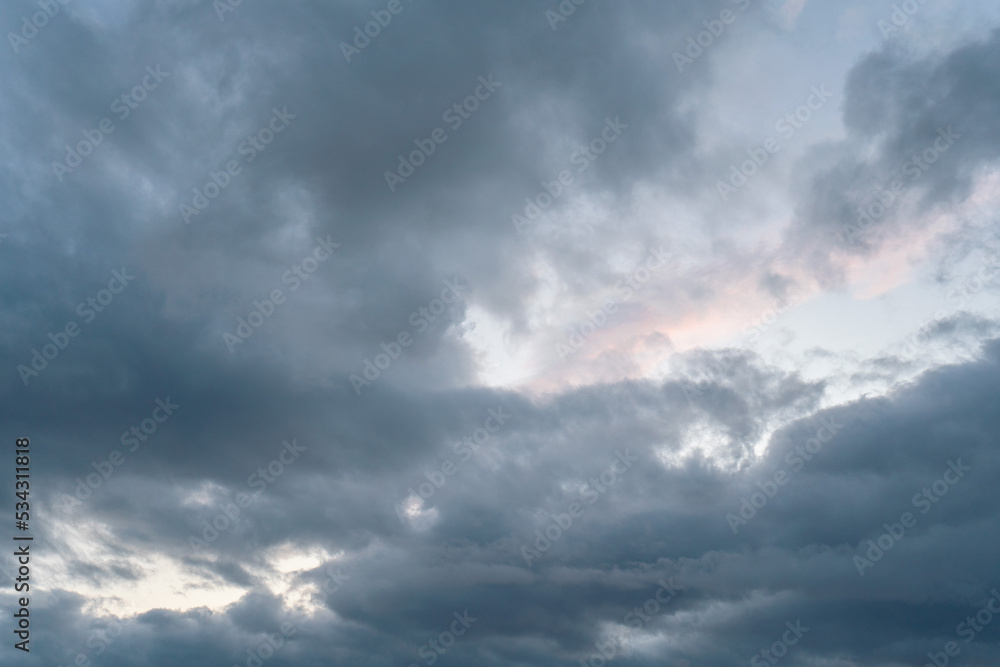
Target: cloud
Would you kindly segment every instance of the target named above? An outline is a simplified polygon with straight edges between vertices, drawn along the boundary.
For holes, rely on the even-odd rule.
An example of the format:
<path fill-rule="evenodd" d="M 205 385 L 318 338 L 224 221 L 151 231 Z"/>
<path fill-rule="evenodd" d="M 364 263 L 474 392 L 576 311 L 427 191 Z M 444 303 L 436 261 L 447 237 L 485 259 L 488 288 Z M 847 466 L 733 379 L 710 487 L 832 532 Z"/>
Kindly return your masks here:
<path fill-rule="evenodd" d="M 916 49 L 896 39 L 864 52 L 854 43 L 830 46 L 792 0 L 775 13 L 742 3 L 439 3 L 289 5 L 190 1 L 62 6 L 35 35 L 0 60 L 0 162 L 7 203 L 0 238 L 0 346 L 8 368 L 0 387 L 0 418 L 8 436 L 32 438 L 33 646 L 24 664 L 166 665 L 187 662 L 294 664 L 588 665 L 626 632 L 630 641 L 609 664 L 731 665 L 749 661 L 800 624 L 808 629 L 788 651 L 788 665 L 912 665 L 956 638 L 956 627 L 991 595 L 997 537 L 995 417 L 1000 343 L 988 275 L 974 282 L 965 268 L 994 242 L 998 31 L 979 38 L 952 26 L 950 39 Z M 731 203 L 719 200 L 715 179 L 815 82 L 829 81 L 837 99 Z M 684 73 L 672 59 L 726 10 L 739 14 Z M 859 211 L 915 167 L 919 176 L 848 240 Z M 997 662 L 995 626 L 961 649 L 968 662 Z M 40 6 L 22 1 L 0 7 L 0 23 L 16 31 Z M 862 317 L 854 293 L 879 299 L 893 321 Z M 879 351 L 844 350 L 845 326 Z M 898 539 L 891 528 L 907 511 L 917 520 Z M 893 542 L 877 560 L 868 552 L 887 531 Z M 570 359 L 561 359 L 556 343 L 583 340 Z M 665 581 L 679 592 L 651 610 Z M 369 38 L 348 61 L 341 44 Z M 567 13 L 554 31 L 545 12 Z M 514 214 L 535 218 L 520 234 Z"/>

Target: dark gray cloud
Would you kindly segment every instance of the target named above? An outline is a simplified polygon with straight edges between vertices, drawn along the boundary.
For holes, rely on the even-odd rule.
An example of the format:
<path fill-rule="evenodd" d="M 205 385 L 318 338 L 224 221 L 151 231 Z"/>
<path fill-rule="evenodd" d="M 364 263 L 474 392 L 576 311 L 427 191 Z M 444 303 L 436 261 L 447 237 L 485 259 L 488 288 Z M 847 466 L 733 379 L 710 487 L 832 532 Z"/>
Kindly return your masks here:
<path fill-rule="evenodd" d="M 888 353 L 818 377 L 753 349 L 687 349 L 673 355 L 670 375 L 632 352 L 615 327 L 630 329 L 650 349 L 674 349 L 692 320 L 743 312 L 747 289 L 781 301 L 795 296 L 811 274 L 835 284 L 848 258 L 917 227 L 895 211 L 851 245 L 836 237 L 871 192 L 949 125 L 962 135 L 908 195 L 929 211 L 963 203 L 996 157 L 996 55 L 1000 34 L 916 55 L 893 42 L 861 57 L 844 76 L 842 117 L 846 137 L 811 147 L 793 170 L 787 204 L 798 209 L 789 229 L 754 208 L 719 207 L 713 179 L 746 136 L 717 122 L 732 87 L 761 73 L 746 54 L 783 33 L 798 4 L 688 3 L 410 2 L 348 63 L 339 45 L 387 4 L 226 4 L 222 1 L 67 4 L 0 59 L 0 163 L 8 205 L 0 220 L 0 345 L 7 368 L 0 389 L 0 433 L 32 437 L 36 548 L 31 664 L 72 664 L 81 654 L 96 665 L 244 664 L 263 649 L 267 665 L 444 664 L 591 665 L 610 640 L 619 665 L 738 665 L 783 638 L 790 622 L 809 628 L 783 662 L 814 667 L 922 664 L 998 586 L 990 547 L 996 544 L 997 320 L 959 305 L 917 333 L 919 344 L 950 350 L 953 362 L 918 374 L 919 360 Z M 663 248 L 672 261 L 581 353 L 636 379 L 543 383 L 571 364 L 525 363 L 540 384 L 506 389 L 485 381 L 481 335 L 515 345 L 558 339 L 568 312 L 590 313 L 651 250 Z M 948 285 L 994 224 L 966 221 L 941 242 L 937 280 Z M 524 235 L 510 221 L 564 169 L 574 180 Z M 671 57 L 727 9 L 738 15 L 684 73 Z M 907 510 L 917 523 L 861 577 L 856 558 Z M 448 138 L 391 190 L 385 176 L 438 129 Z M 961 653 L 967 664 L 996 662 L 999 629 L 989 624 Z M 876 381 L 896 386 L 884 395 L 851 401 L 836 392 L 843 375 L 853 387 Z M 912 500 L 959 462 L 970 468 L 934 502 Z M 18 1 L 0 7 L 0 24 L 15 32 L 40 6 Z M 582 159 L 581 146 L 623 130 L 599 157 Z M 801 88 L 791 69 L 781 95 L 797 99 Z M 577 8 L 553 31 L 545 12 Z M 778 251 L 742 234 L 785 238 Z M 453 646 L 431 643 L 462 626 Z M 98 144 L 74 166 L 81 141 Z M 958 297 L 992 293 L 970 283 Z M 819 341 L 811 358 L 836 358 Z M 478 109 L 452 113 L 472 95 Z"/>
<path fill-rule="evenodd" d="M 221 614 L 149 612 L 126 622 L 122 640 L 108 652 L 107 665 L 145 655 L 155 665 L 164 653 L 207 650 L 220 658 L 283 623 L 303 621 L 245 569 L 259 567 L 258 554 L 276 545 L 320 546 L 346 555 L 296 579 L 295 587 L 322 586 L 332 569 L 346 576 L 334 592 L 319 597 L 336 617 L 315 616 L 278 660 L 301 662 L 335 649 L 346 664 L 411 661 L 419 645 L 446 629 L 453 611 L 469 610 L 477 621 L 449 659 L 572 665 L 608 635 L 602 623 L 625 623 L 626 614 L 655 595 L 662 578 L 683 590 L 641 630 L 650 637 L 670 637 L 670 643 L 623 660 L 624 664 L 660 664 L 663 659 L 689 659 L 694 664 L 727 665 L 771 644 L 789 619 L 811 628 L 795 658 L 804 666 L 837 656 L 860 665 L 911 663 L 955 636 L 955 626 L 989 596 L 994 568 L 985 546 L 998 540 L 997 509 L 989 490 L 1000 465 L 991 435 L 998 427 L 994 403 L 1000 343 L 993 341 L 976 362 L 938 369 L 883 399 L 867 399 L 801 418 L 771 436 L 766 453 L 740 473 L 726 473 L 695 460 L 669 469 L 656 462 L 660 448 L 671 449 L 679 432 L 705 421 L 724 421 L 738 409 L 710 398 L 739 382 L 740 368 L 705 382 L 694 405 L 677 384 L 613 386 L 583 390 L 541 405 L 518 404 L 500 393 L 487 397 L 515 415 L 497 436 L 501 443 L 496 471 L 470 460 L 425 504 L 438 510 L 436 522 L 424 529 L 398 521 L 392 506 L 446 458 L 456 459 L 447 445 L 379 472 L 357 471 L 343 480 L 332 472 L 290 467 L 236 526 L 207 548 L 205 557 L 187 557 L 187 568 L 248 587 L 247 596 Z M 112 527 L 112 541 L 136 549 L 180 553 L 199 514 L 152 480 L 141 493 L 130 477 L 87 505 L 85 515 Z M 624 447 L 639 460 L 578 517 L 532 564 L 520 554 L 553 519 L 538 513 L 565 513 L 587 479 L 599 475 Z M 760 405 L 805 399 L 811 389 L 772 372 L 744 382 L 728 400 Z M 917 517 L 916 523 L 862 578 L 853 559 L 907 510 Z M 766 488 L 784 470 L 786 482 L 734 534 L 726 515 L 741 515 L 741 501 Z M 91 626 L 74 616 L 63 639 L 40 651 L 39 658 L 63 660 L 56 652 L 84 641 Z M 912 498 L 944 477 L 951 461 L 968 470 L 935 504 Z M 53 592 L 37 613 L 39 625 L 58 622 L 52 615 L 69 613 Z M 989 660 L 997 632 L 989 626 L 968 653 Z M 804 446 L 819 433 L 827 440 L 808 460 L 794 453 Z M 79 573 L 106 581 L 123 578 L 122 571 Z"/>
<path fill-rule="evenodd" d="M 837 257 L 873 251 L 887 242 L 914 237 L 929 223 L 926 215 L 945 212 L 971 195 L 975 179 L 989 173 L 999 155 L 996 108 L 1000 105 L 995 72 L 1000 35 L 995 29 L 986 38 L 952 46 L 946 50 L 918 51 L 894 40 L 860 60 L 846 76 L 843 119 L 848 138 L 816 147 L 800 160 L 802 171 L 797 219 L 788 236 L 788 252 L 803 255 L 829 278 L 837 274 Z"/>

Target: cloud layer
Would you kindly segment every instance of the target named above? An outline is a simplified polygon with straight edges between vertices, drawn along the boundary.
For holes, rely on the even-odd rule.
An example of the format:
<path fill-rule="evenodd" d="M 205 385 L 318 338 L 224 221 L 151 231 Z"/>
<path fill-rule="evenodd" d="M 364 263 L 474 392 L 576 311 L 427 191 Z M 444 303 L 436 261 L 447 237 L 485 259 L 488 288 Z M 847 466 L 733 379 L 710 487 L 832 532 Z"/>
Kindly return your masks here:
<path fill-rule="evenodd" d="M 1000 585 L 991 549 L 1000 538 L 996 500 L 1000 330 L 995 305 L 1000 19 L 993 7 L 921 8 L 885 40 L 879 25 L 893 7 L 796 2 L 624 3 L 349 2 L 270 4 L 166 0 L 146 3 L 6 3 L 0 17 L 11 33 L 0 79 L 0 139 L 7 208 L 0 222 L 3 434 L 33 440 L 33 647 L 24 664 L 167 665 L 189 662 L 248 665 L 691 665 L 775 664 L 832 667 L 922 665 L 954 641 L 965 664 L 995 664 L 1000 632 L 982 610 Z"/>

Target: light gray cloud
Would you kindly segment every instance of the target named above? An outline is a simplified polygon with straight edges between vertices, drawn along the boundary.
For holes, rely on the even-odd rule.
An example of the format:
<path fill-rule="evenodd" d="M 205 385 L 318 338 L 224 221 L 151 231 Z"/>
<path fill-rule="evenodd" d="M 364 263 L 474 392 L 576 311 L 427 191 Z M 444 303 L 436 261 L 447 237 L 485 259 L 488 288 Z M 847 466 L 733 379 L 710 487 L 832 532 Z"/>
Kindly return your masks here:
<path fill-rule="evenodd" d="M 817 36 L 813 3 L 753 3 L 682 73 L 671 55 L 734 3 L 581 3 L 554 31 L 546 15 L 561 3 L 409 2 L 348 63 L 339 45 L 390 3 L 240 3 L 186 2 L 63 4 L 42 30 L 0 58 L 0 164 L 8 206 L 0 219 L 4 378 L 0 388 L 2 433 L 33 438 L 39 591 L 32 596 L 35 640 L 25 664 L 73 664 L 81 654 L 97 665 L 243 664 L 279 633 L 266 666 L 428 664 L 428 649 L 445 665 L 578 665 L 631 625 L 633 651 L 614 656 L 618 665 L 730 665 L 750 661 L 798 620 L 810 629 L 783 659 L 787 665 L 914 665 L 955 637 L 957 624 L 983 606 L 994 581 L 997 363 L 996 318 L 958 305 L 917 333 L 922 344 L 958 349 L 950 363 L 917 375 L 913 358 L 886 353 L 818 374 L 748 345 L 735 350 L 716 343 L 756 297 L 795 301 L 815 278 L 822 295 L 836 294 L 851 263 L 919 232 L 911 207 L 950 212 L 971 198 L 996 158 L 996 56 L 1000 33 L 913 51 L 892 40 L 865 54 L 841 44 L 830 61 L 855 63 L 836 76 L 793 61 L 779 74 L 763 71 L 782 49 Z M 626 379 L 572 382 L 537 371 L 535 386 L 486 383 L 480 335 L 514 347 L 563 338 L 566 313 L 590 313 L 625 275 L 660 247 L 671 262 L 571 363 L 630 370 Z M 780 164 L 723 207 L 714 180 L 750 144 L 743 120 L 774 115 L 759 80 L 777 80 L 778 108 L 824 79 L 842 98 L 806 131 L 798 163 Z M 842 238 L 858 207 L 950 126 L 959 136 L 895 207 L 850 244 Z M 961 262 L 996 234 L 994 219 L 965 221 L 939 241 L 937 281 L 950 285 Z M 920 519 L 862 578 L 853 560 L 906 510 Z M 523 235 L 510 222 L 565 169 L 573 181 Z M 971 469 L 924 513 L 912 500 L 959 458 Z M 391 190 L 384 175 L 431 138 L 435 151 Z M 990 626 L 960 654 L 970 663 L 996 661 L 996 628 Z M 844 376 L 853 387 L 877 380 L 896 387 L 882 396 L 847 401 L 835 391 Z M 0 8 L 0 25 L 15 31 L 39 4 L 20 0 Z M 579 158 L 610 121 L 624 129 L 595 160 Z M 510 416 L 468 458 L 461 446 L 500 413 Z M 667 580 L 679 593 L 655 613 L 643 606 Z M 379 363 L 379 378 L 357 393 L 349 378 L 367 366 Z M 136 276 L 103 304 L 113 271 Z M 477 619 L 448 647 L 441 637 L 468 616 Z M 808 358 L 837 360 L 822 338 Z M 672 351 L 669 367 L 634 351 Z M 281 458 L 285 441 L 305 448 L 293 462 Z M 456 299 L 439 299 L 448 284 L 465 285 Z"/>

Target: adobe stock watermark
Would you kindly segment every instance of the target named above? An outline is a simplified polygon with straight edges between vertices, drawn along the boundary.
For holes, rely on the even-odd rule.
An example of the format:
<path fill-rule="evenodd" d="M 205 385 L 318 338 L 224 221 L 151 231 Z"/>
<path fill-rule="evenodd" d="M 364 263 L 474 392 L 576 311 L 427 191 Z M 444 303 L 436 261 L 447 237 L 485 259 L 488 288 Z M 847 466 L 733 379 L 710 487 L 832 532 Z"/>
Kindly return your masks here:
<path fill-rule="evenodd" d="M 31 15 L 31 17 L 23 16 L 20 33 L 8 32 L 8 39 L 15 54 L 25 45 L 39 33 L 60 10 L 62 6 L 69 4 L 70 0 L 39 0 L 37 4 L 41 10 Z"/>
<path fill-rule="evenodd" d="M 694 398 L 705 393 L 696 383 L 713 381 L 723 376 L 733 369 L 734 365 L 732 361 L 725 357 L 721 358 L 713 356 L 711 365 L 707 370 L 699 369 L 697 377 L 690 373 L 686 373 L 681 381 L 681 388 L 690 405 L 694 405 Z M 747 320 L 741 329 L 745 339 L 750 339 L 741 341 L 738 350 L 744 350 L 750 342 L 754 342 L 768 329 L 776 323 L 780 315 L 787 311 L 794 304 L 786 298 L 780 297 L 776 306 L 766 309 L 758 316 Z"/>
<path fill-rule="evenodd" d="M 42 345 L 41 352 L 36 348 L 32 348 L 31 353 L 30 367 L 20 363 L 16 368 L 25 386 L 29 385 L 30 379 L 36 377 L 48 367 L 69 345 L 71 340 L 79 335 L 82 330 L 81 325 L 71 319 L 56 333 L 48 333 L 49 342 Z M 83 320 L 84 325 L 89 324 L 114 301 L 115 295 L 120 294 L 136 276 L 129 274 L 125 266 L 120 271 L 113 270 L 106 289 L 101 289 L 93 296 L 78 304 L 75 311 Z"/>
<path fill-rule="evenodd" d="M 439 297 L 434 299 L 425 307 L 422 307 L 412 313 L 407 321 L 414 327 L 413 333 L 402 331 L 389 343 L 382 342 L 380 346 L 384 352 L 374 355 L 374 362 L 365 357 L 361 374 L 353 374 L 348 377 L 357 396 L 361 396 L 362 388 L 371 386 L 391 365 L 395 360 L 399 359 L 405 349 L 413 345 L 416 336 L 427 331 L 432 323 L 447 310 L 448 305 L 456 303 L 462 298 L 462 292 L 470 290 L 470 286 L 461 284 L 461 279 L 457 278 L 453 281 L 447 279 Z"/>
<path fill-rule="evenodd" d="M 728 512 L 725 518 L 734 535 L 738 532 L 739 527 L 746 526 L 778 493 L 780 488 L 788 484 L 791 478 L 784 468 L 778 468 L 768 480 L 756 483 L 760 491 L 752 493 L 749 498 L 742 497 L 738 516 Z M 824 417 L 819 418 L 821 425 L 814 436 L 801 445 L 797 445 L 785 457 L 785 461 L 791 468 L 793 473 L 800 472 L 813 457 L 820 452 L 824 444 L 830 442 L 843 427 L 832 418 Z"/>
<path fill-rule="evenodd" d="M 692 65 L 699 57 L 721 37 L 727 25 L 732 25 L 740 15 L 727 8 L 721 11 L 718 19 L 703 20 L 703 25 L 706 29 L 700 32 L 695 37 L 687 36 L 687 46 L 683 53 L 679 52 L 673 52 L 673 59 L 679 73 L 683 73 L 685 67 Z M 731 0 L 742 13 L 751 5 L 751 0 Z"/>
<path fill-rule="evenodd" d="M 370 45 L 372 41 L 380 35 L 383 29 L 387 27 L 392 21 L 392 17 L 401 13 L 405 9 L 405 5 L 399 0 L 390 0 L 384 10 L 371 10 L 372 21 L 365 23 L 363 31 L 359 25 L 355 27 L 353 33 L 353 46 L 344 41 L 340 41 L 340 49 L 348 64 L 366 48 Z"/>
<path fill-rule="evenodd" d="M 551 521 L 545 528 L 543 533 L 542 529 L 535 529 L 536 538 L 533 551 L 526 543 L 520 547 L 520 553 L 529 566 L 551 548 L 553 543 L 572 527 L 574 520 L 582 517 L 587 509 L 583 504 L 592 505 L 624 476 L 635 462 L 640 459 L 630 454 L 630 449 L 626 448 L 624 452 L 618 450 L 614 461 L 595 478 L 590 478 L 580 493 L 580 502 L 572 501 L 564 514 L 549 514 Z M 616 467 L 619 463 L 624 466 L 620 471 Z"/>
<path fill-rule="evenodd" d="M 451 623 L 448 630 L 443 631 L 435 638 L 431 639 L 420 647 L 417 655 L 424 660 L 426 665 L 432 665 L 451 648 L 459 637 L 463 636 L 478 619 L 469 615 L 467 608 L 461 613 L 453 612 L 454 619 Z M 408 667 L 419 667 L 418 663 L 411 663 Z"/>
<path fill-rule="evenodd" d="M 790 300 L 783 296 L 778 298 L 776 306 L 766 309 L 758 316 L 749 320 L 742 326 L 741 331 L 745 338 L 749 338 L 749 342 L 754 342 L 759 339 L 762 333 L 772 326 L 782 314 L 786 312 L 793 304 Z M 746 340 L 742 345 L 747 345 Z"/>
<path fill-rule="evenodd" d="M 235 12 L 238 7 L 242 4 L 243 0 L 214 0 L 213 5 L 220 22 L 224 22 L 227 13 Z"/>
<path fill-rule="evenodd" d="M 119 450 L 115 449 L 110 452 L 105 460 L 90 462 L 96 472 L 90 473 L 84 478 L 76 477 L 77 485 L 73 497 L 63 493 L 57 506 L 62 511 L 68 513 L 90 498 L 93 492 L 109 479 L 116 469 L 126 461 L 125 455 Z M 128 453 L 133 453 L 153 436 L 161 425 L 167 421 L 180 406 L 172 401 L 168 395 L 165 399 L 157 398 L 154 402 L 155 406 L 151 415 L 121 434 L 120 442 L 123 447 L 127 447 Z"/>
<path fill-rule="evenodd" d="M 620 653 L 624 653 L 627 647 L 631 649 L 630 634 L 638 631 L 666 606 L 682 589 L 674 583 L 673 576 L 666 581 L 661 579 L 657 582 L 660 586 L 656 593 L 641 605 L 634 608 L 624 616 L 623 621 L 630 629 L 618 634 L 605 641 L 594 643 L 597 651 L 585 657 L 579 659 L 581 667 L 603 667 Z"/>
<path fill-rule="evenodd" d="M 904 512 L 897 523 L 883 523 L 884 532 L 874 540 L 868 540 L 868 548 L 865 552 L 865 557 L 854 555 L 853 560 L 860 576 L 865 576 L 865 570 L 872 567 L 905 536 L 907 529 L 912 529 L 918 523 L 918 517 L 909 512 Z M 948 467 L 944 470 L 942 477 L 923 489 L 912 497 L 911 502 L 915 508 L 920 508 L 922 514 L 927 514 L 954 485 L 958 483 L 972 468 L 962 465 L 960 457 L 954 462 L 948 460 Z"/>
<path fill-rule="evenodd" d="M 794 624 L 789 621 L 785 623 L 786 629 L 781 638 L 773 643 L 769 648 L 761 650 L 752 657 L 750 663 L 752 667 L 766 667 L 777 664 L 788 652 L 790 647 L 795 646 L 810 629 L 802 626 L 798 618 Z"/>
<path fill-rule="evenodd" d="M 395 171 L 384 170 L 384 177 L 391 192 L 395 192 L 396 188 L 414 174 L 436 151 L 438 146 L 444 144 L 449 138 L 447 133 L 443 128 L 439 127 L 431 131 L 428 138 L 413 140 L 417 148 L 405 156 L 401 153 L 398 157 L 399 161 Z M 441 117 L 454 133 L 480 108 L 481 103 L 490 99 L 502 83 L 494 80 L 492 72 L 485 78 L 479 75 L 478 80 L 479 84 L 470 95 L 445 110 Z"/>
<path fill-rule="evenodd" d="M 972 643 L 985 629 L 992 621 L 995 615 L 1000 615 L 1000 591 L 994 588 L 990 591 L 991 596 L 977 613 L 973 616 L 969 616 L 957 625 L 955 633 L 964 638 L 966 644 Z M 923 667 L 947 667 L 951 658 L 959 656 L 961 652 L 958 642 L 950 641 L 944 645 L 942 652 L 928 652 L 929 661 Z M 997 606 L 993 608 L 996 601 Z"/>
<path fill-rule="evenodd" d="M 563 361 L 581 349 L 589 338 L 600 329 L 607 325 L 613 315 L 618 312 L 618 301 L 612 298 L 605 301 L 600 308 L 587 313 L 587 320 L 580 325 L 572 326 L 565 342 L 560 341 L 555 344 L 556 352 Z M 616 283 L 615 291 L 622 296 L 623 301 L 627 301 L 647 284 L 654 273 L 667 264 L 670 254 L 661 247 L 657 249 L 650 249 L 649 254 L 644 263 Z"/>
<path fill-rule="evenodd" d="M 264 322 L 275 314 L 278 308 L 286 303 L 287 298 L 281 288 L 275 288 L 270 291 L 268 298 L 253 301 L 254 309 L 245 317 L 237 317 L 235 334 L 224 332 L 222 337 L 230 353 L 234 353 L 237 346 L 247 341 Z M 317 244 L 310 255 L 284 272 L 282 276 L 282 283 L 290 286 L 288 292 L 295 292 L 308 280 L 321 264 L 331 257 L 340 244 L 333 243 L 330 234 L 324 240 L 321 236 L 316 238 Z"/>
<path fill-rule="evenodd" d="M 335 571 L 329 567 L 325 567 L 324 571 L 326 578 L 321 586 L 318 594 L 323 604 L 325 604 L 329 596 L 341 589 L 344 584 L 352 578 L 342 573 L 341 569 L 338 567 Z"/>
<path fill-rule="evenodd" d="M 491 408 L 481 427 L 474 429 L 472 433 L 453 444 L 452 450 L 460 458 L 457 464 L 451 459 L 445 459 L 440 468 L 424 473 L 426 481 L 419 484 L 416 490 L 411 486 L 406 500 L 414 500 L 418 497 L 425 501 L 433 497 L 438 490 L 444 487 L 448 480 L 458 472 L 462 464 L 469 461 L 511 417 L 501 406 L 495 410 Z M 394 509 L 401 523 L 405 525 L 408 514 L 406 503 L 396 503 Z"/>
<path fill-rule="evenodd" d="M 246 651 L 248 657 L 243 665 L 234 662 L 233 667 L 260 667 L 268 660 L 276 654 L 274 653 L 284 647 L 289 639 L 296 634 L 297 630 L 291 622 L 285 621 L 279 625 L 280 634 L 277 632 L 265 635 L 265 639 L 255 646 L 248 647 Z"/>
<path fill-rule="evenodd" d="M 526 198 L 523 214 L 513 213 L 511 219 L 518 234 L 524 233 L 524 229 L 536 220 L 561 197 L 567 187 L 573 183 L 574 177 L 570 170 L 562 170 L 553 181 L 541 181 L 542 189 L 535 196 Z M 616 116 L 613 121 L 610 117 L 605 119 L 605 125 L 601 132 L 588 143 L 577 148 L 570 158 L 569 163 L 577 167 L 577 173 L 584 173 L 630 126 L 620 121 L 620 117 Z"/>
<path fill-rule="evenodd" d="M 233 178 L 242 172 L 242 166 L 238 160 L 230 158 L 219 171 L 209 171 L 208 180 L 202 187 L 192 189 L 194 194 L 190 204 L 184 202 L 179 205 L 179 212 L 186 225 L 190 224 L 191 218 L 199 215 L 208 208 L 210 201 L 218 197 L 230 184 Z M 289 127 L 291 121 L 297 116 L 288 112 L 287 107 L 283 107 L 280 111 L 276 108 L 272 108 L 272 115 L 268 122 L 256 132 L 250 135 L 237 146 L 236 153 L 243 157 L 246 164 L 251 163 L 259 154 L 263 153 L 279 134 Z"/>
<path fill-rule="evenodd" d="M 962 135 L 954 132 L 951 125 L 946 129 L 938 128 L 938 137 L 919 154 L 915 153 L 901 167 L 902 173 L 910 178 L 908 182 L 896 177 L 884 187 L 877 187 L 873 189 L 875 200 L 866 205 L 863 204 L 857 208 L 858 217 L 855 223 L 842 225 L 842 231 L 848 242 L 853 245 L 877 221 L 896 205 L 904 195 L 907 188 L 921 178 Z"/>
<path fill-rule="evenodd" d="M 899 350 L 900 354 L 919 355 L 925 342 L 920 339 L 924 328 L 942 320 L 956 312 L 988 286 L 996 275 L 998 266 L 1000 266 L 1000 253 L 990 250 L 980 267 L 960 284 L 949 291 L 946 297 L 947 302 L 953 306 L 950 310 L 943 308 L 936 311 L 932 317 L 922 321 L 915 327 L 915 331 L 900 342 Z"/>
<path fill-rule="evenodd" d="M 241 514 L 241 509 L 245 509 L 254 503 L 258 496 L 262 493 L 282 475 L 286 467 L 294 463 L 307 448 L 297 444 L 297 439 L 293 438 L 291 442 L 284 440 L 276 458 L 247 477 L 247 486 L 257 490 L 252 493 L 238 492 L 234 498 L 234 502 L 227 502 L 220 511 L 210 520 L 202 519 L 203 528 L 200 539 L 194 535 L 189 536 L 189 544 L 194 555 L 200 555 L 202 549 L 206 548 L 238 520 Z"/>
<path fill-rule="evenodd" d="M 56 667 L 91 667 L 94 661 L 88 656 L 92 649 L 94 658 L 101 656 L 117 641 L 123 636 L 125 628 L 118 618 L 114 618 L 111 622 L 106 624 L 105 627 L 92 630 L 86 640 L 86 648 L 81 647 L 76 651 L 72 661 L 67 665 L 60 664 Z M 128 614 L 134 616 L 140 613 L 125 602 Z"/>
<path fill-rule="evenodd" d="M 900 4 L 892 4 L 893 11 L 887 19 L 881 19 L 877 22 L 877 26 L 882 34 L 883 40 L 887 40 L 902 29 L 928 0 L 906 0 Z"/>
<path fill-rule="evenodd" d="M 970 300 L 985 289 L 992 281 L 995 276 L 1000 265 L 1000 253 L 990 251 L 977 271 L 960 285 L 951 289 L 946 297 L 947 302 L 954 306 L 953 311 L 960 309 Z M 934 319 L 939 320 L 944 316 L 939 317 L 937 312 Z"/>
<path fill-rule="evenodd" d="M 105 137 L 113 133 L 116 128 L 113 121 L 106 116 L 98 122 L 96 129 L 80 131 L 84 138 L 74 146 L 66 145 L 65 162 L 52 161 L 53 171 L 59 182 L 63 181 L 65 175 L 71 173 L 104 142 Z M 159 63 L 155 67 L 147 65 L 145 76 L 130 90 L 115 98 L 109 109 L 115 113 L 120 121 L 127 119 L 147 97 L 149 93 L 156 89 L 171 73 L 161 71 Z"/>
<path fill-rule="evenodd" d="M 546 10 L 544 15 L 550 26 L 552 31 L 556 31 L 560 23 L 564 22 L 576 12 L 577 7 L 581 6 L 587 2 L 587 0 L 562 0 L 555 10 Z"/>
<path fill-rule="evenodd" d="M 983 290 L 991 283 L 997 272 L 997 268 L 1000 264 L 1000 253 L 990 250 L 979 268 L 959 285 L 951 289 L 946 297 L 947 302 L 954 307 L 950 310 L 943 308 L 936 311 L 932 317 L 922 321 L 915 327 L 915 331 L 901 341 L 899 348 L 900 354 L 919 355 L 924 343 L 921 338 L 924 328 L 942 320 L 956 312 Z"/>
<path fill-rule="evenodd" d="M 727 202 L 729 197 L 747 184 L 769 160 L 771 155 L 777 154 L 783 147 L 774 137 L 769 137 L 760 145 L 747 150 L 748 159 L 737 166 L 731 164 L 728 183 L 720 179 L 716 183 L 717 190 L 722 201 Z M 826 84 L 812 86 L 809 94 L 804 103 L 775 123 L 775 129 L 787 140 L 792 138 L 797 130 L 812 118 L 814 112 L 819 111 L 834 94 L 826 89 Z"/>

